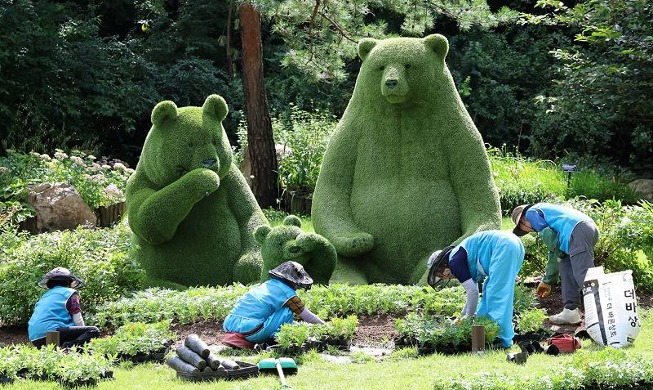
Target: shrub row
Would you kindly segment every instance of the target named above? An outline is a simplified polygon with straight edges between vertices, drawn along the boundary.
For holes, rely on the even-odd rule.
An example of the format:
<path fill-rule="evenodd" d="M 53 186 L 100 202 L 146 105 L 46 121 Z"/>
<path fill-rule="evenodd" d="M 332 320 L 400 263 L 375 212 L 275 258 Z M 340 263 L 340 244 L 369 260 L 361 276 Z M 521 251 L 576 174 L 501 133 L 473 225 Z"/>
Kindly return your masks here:
<path fill-rule="evenodd" d="M 26 324 L 37 301 L 44 291 L 36 285 L 44 274 L 56 267 L 66 267 L 85 281 L 80 294 L 84 309 L 90 311 L 99 304 L 116 300 L 135 290 L 141 289 L 144 279 L 144 272 L 130 255 L 131 247 L 130 231 L 123 223 L 112 229 L 96 229 L 92 230 L 81 228 L 71 231 L 57 232 L 33 236 L 13 230 L 2 231 L 0 235 L 0 322 L 3 326 Z"/>

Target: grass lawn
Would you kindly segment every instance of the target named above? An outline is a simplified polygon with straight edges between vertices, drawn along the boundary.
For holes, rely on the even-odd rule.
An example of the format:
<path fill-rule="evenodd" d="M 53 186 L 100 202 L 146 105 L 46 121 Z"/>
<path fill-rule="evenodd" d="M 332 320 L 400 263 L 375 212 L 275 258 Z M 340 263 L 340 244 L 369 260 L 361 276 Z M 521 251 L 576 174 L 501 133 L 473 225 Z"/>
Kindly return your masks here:
<path fill-rule="evenodd" d="M 484 372 L 503 379 L 541 378 L 561 372 L 571 364 L 572 359 L 582 353 L 590 363 L 602 348 L 588 340 L 583 340 L 583 348 L 575 354 L 552 356 L 536 354 L 530 356 L 526 364 L 518 365 L 506 361 L 506 352 L 518 352 L 519 348 L 515 346 L 508 351 L 494 351 L 479 355 L 469 353 L 454 356 L 434 355 L 415 357 L 412 349 L 395 352 L 379 361 L 369 359 L 356 359 L 366 363 L 335 363 L 325 361 L 322 356 L 315 353 L 305 354 L 297 374 L 287 377 L 287 383 L 295 389 L 345 390 L 404 389 L 433 389 L 436 379 L 456 381 Z M 162 389 L 241 389 L 280 389 L 280 381 L 276 375 L 265 375 L 244 380 L 192 383 L 177 379 L 173 370 L 165 365 L 148 363 L 139 365 L 123 364 L 114 370 L 114 380 L 100 382 L 96 389 Z M 653 310 L 642 310 L 642 329 L 634 345 L 624 350 L 627 354 L 640 354 L 653 362 Z M 20 381 L 2 388 L 7 390 L 60 389 L 59 385 L 53 382 Z M 258 359 L 255 355 L 236 359 L 256 363 Z M 499 388 L 514 388 L 507 385 Z"/>

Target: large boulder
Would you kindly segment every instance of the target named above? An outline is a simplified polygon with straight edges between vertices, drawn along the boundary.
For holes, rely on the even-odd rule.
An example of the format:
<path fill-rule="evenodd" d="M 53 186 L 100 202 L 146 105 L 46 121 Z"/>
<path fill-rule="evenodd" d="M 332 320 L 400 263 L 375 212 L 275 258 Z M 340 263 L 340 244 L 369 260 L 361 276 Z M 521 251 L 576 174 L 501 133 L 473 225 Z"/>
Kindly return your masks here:
<path fill-rule="evenodd" d="M 637 196 L 641 199 L 646 200 L 653 203 L 653 179 L 638 179 L 628 183 L 628 187 L 632 188 Z"/>
<path fill-rule="evenodd" d="M 43 183 L 31 188 L 28 197 L 28 203 L 36 210 L 36 230 L 39 232 L 49 232 L 59 230 L 74 229 L 80 225 L 95 226 L 97 221 L 96 215 L 81 197 L 75 188 L 71 185 L 67 183 Z"/>

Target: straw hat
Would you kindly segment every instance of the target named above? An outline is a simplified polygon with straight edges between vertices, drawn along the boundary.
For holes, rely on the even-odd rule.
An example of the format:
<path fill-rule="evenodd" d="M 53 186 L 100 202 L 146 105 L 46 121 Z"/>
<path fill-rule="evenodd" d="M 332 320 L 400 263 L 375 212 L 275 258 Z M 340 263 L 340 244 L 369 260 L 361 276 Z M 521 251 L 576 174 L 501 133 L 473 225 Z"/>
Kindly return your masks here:
<path fill-rule="evenodd" d="M 531 205 L 526 204 L 524 205 L 520 205 L 514 208 L 512 214 L 512 220 L 516 227 L 513 229 L 513 233 L 518 236 L 523 236 L 530 233 L 519 228 L 520 222 L 522 216 Z"/>

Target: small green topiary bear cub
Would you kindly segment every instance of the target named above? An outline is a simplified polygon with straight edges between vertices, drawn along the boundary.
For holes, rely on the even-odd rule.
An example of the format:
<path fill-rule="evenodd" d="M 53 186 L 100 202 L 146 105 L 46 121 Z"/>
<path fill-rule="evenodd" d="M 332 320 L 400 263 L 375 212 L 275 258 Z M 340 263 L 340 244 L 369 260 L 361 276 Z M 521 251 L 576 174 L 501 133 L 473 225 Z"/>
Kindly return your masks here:
<path fill-rule="evenodd" d="M 294 261 L 303 265 L 316 284 L 328 284 L 335 267 L 337 259 L 336 251 L 332 244 L 319 234 L 303 232 L 301 228 L 301 220 L 293 214 L 285 218 L 282 225 L 271 227 L 267 225 L 260 226 L 255 230 L 254 235 L 257 241 L 261 246 L 261 251 L 263 259 L 263 267 L 261 275 L 261 282 L 269 278 L 268 271 L 287 261 Z"/>
<path fill-rule="evenodd" d="M 262 262 L 259 248 L 253 236 L 254 227 L 268 223 L 239 170 L 233 163 L 232 149 L 221 123 L 228 113 L 227 103 L 219 95 L 210 95 L 201 107 L 178 107 L 171 101 L 163 101 L 156 105 L 151 116 L 153 126 L 147 136 L 138 165 L 128 182 L 126 191 L 129 223 L 137 246 L 137 258 L 147 272 L 150 285 L 178 288 L 185 286 L 210 285 L 222 285 L 234 282 L 248 283 L 258 281 Z"/>

